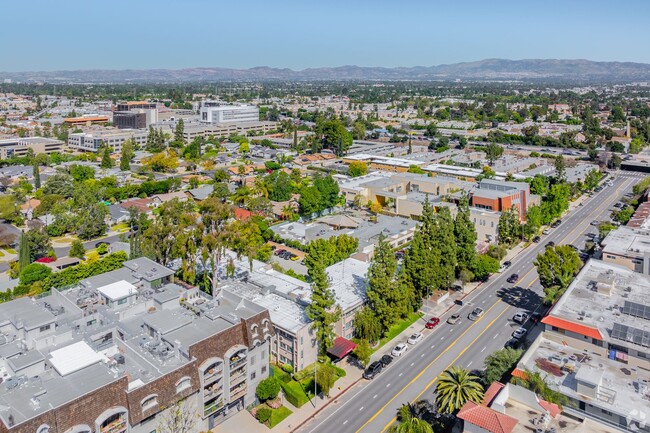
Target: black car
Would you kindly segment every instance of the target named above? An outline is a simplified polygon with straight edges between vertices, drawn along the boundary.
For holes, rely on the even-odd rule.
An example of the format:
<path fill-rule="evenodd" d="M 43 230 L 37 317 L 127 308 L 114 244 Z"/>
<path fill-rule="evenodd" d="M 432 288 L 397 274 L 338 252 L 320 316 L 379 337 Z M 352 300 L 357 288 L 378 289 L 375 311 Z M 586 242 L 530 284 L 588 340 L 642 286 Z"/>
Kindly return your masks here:
<path fill-rule="evenodd" d="M 517 282 L 519 278 L 518 274 L 514 273 L 516 274 L 512 274 L 507 280 L 508 283 L 513 283 Z"/>
<path fill-rule="evenodd" d="M 536 312 L 532 314 L 530 318 L 533 323 L 538 323 L 541 319 L 543 314 Z"/>
<path fill-rule="evenodd" d="M 535 236 L 532 241 L 535 243 L 539 243 L 541 241 L 541 237 L 539 236 Z"/>
<path fill-rule="evenodd" d="M 99 248 L 101 245 L 105 245 L 107 246 L 111 244 L 109 243 L 104 241 L 100 241 L 95 244 L 95 248 Z"/>
<path fill-rule="evenodd" d="M 544 246 L 547 248 L 554 247 L 555 245 L 556 244 L 552 241 L 550 241 Z"/>
<path fill-rule="evenodd" d="M 557 220 L 551 224 L 551 226 L 552 228 L 556 228 L 560 226 L 562 222 L 561 220 Z"/>
<path fill-rule="evenodd" d="M 374 361 L 376 362 L 371 363 L 365 371 L 364 370 L 363 376 L 364 378 L 369 380 L 374 378 L 376 375 L 380 373 L 383 367 L 382 362 L 378 361 Z"/>
<path fill-rule="evenodd" d="M 513 338 L 512 338 L 506 342 L 504 346 L 506 348 L 511 348 L 515 349 L 519 346 L 520 342 L 520 340 Z"/>
<path fill-rule="evenodd" d="M 391 355 L 387 354 L 385 355 L 383 355 L 380 360 L 381 363 L 384 368 L 386 367 L 392 362 L 393 358 Z"/>

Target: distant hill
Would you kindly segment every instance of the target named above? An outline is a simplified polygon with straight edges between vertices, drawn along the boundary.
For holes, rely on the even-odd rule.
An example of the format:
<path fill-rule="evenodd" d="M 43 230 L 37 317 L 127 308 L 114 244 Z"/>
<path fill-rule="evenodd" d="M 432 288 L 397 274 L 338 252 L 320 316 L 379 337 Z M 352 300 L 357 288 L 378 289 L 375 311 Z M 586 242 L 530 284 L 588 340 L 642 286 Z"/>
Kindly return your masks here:
<path fill-rule="evenodd" d="M 247 69 L 237 69 L 214 67 L 178 69 L 114 70 L 82 70 L 68 71 L 0 73 L 0 81 L 9 79 L 13 81 L 28 82 L 73 83 L 122 83 L 155 82 L 165 83 L 180 82 L 251 81 L 267 81 L 378 80 L 500 80 L 583 82 L 625 82 L 650 80 L 650 64 L 626 62 L 598 62 L 583 60 L 530 59 L 521 60 L 488 59 L 479 61 L 433 66 L 399 67 L 394 68 L 349 66 L 314 68 L 310 68 L 298 71 L 284 68 L 258 67 Z"/>

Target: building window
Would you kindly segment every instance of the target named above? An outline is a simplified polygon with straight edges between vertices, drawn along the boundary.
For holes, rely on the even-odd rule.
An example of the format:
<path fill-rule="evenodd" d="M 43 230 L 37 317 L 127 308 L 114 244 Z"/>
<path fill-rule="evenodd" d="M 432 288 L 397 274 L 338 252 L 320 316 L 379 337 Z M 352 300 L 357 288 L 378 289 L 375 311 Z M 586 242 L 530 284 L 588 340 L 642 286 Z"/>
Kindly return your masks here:
<path fill-rule="evenodd" d="M 256 362 L 256 356 L 254 355 L 250 357 L 250 362 L 251 364 L 255 364 Z"/>
<path fill-rule="evenodd" d="M 159 396 L 155 395 L 151 395 L 142 400 L 141 404 L 143 412 L 144 411 L 145 411 L 153 408 L 157 406 L 158 406 L 157 397 Z"/>
<path fill-rule="evenodd" d="M 49 330 L 51 328 L 51 324 L 46 325 L 40 327 L 40 332 L 43 332 Z"/>
<path fill-rule="evenodd" d="M 261 370 L 261 372 L 263 375 L 266 374 L 267 371 L 267 367 L 265 366 L 263 366 Z"/>
<path fill-rule="evenodd" d="M 45 424 L 45 425 L 40 426 L 37 431 L 37 433 L 48 433 L 50 432 L 50 428 L 49 425 Z"/>
<path fill-rule="evenodd" d="M 119 305 L 123 305 L 123 304 L 127 303 L 128 299 L 129 298 L 124 298 L 119 300 L 118 300 L 117 304 Z"/>
<path fill-rule="evenodd" d="M 176 392 L 179 393 L 191 387 L 191 379 L 188 377 L 183 377 L 176 385 Z"/>
<path fill-rule="evenodd" d="M 256 376 L 256 372 L 252 372 L 251 375 L 251 381 L 254 380 L 255 380 Z"/>

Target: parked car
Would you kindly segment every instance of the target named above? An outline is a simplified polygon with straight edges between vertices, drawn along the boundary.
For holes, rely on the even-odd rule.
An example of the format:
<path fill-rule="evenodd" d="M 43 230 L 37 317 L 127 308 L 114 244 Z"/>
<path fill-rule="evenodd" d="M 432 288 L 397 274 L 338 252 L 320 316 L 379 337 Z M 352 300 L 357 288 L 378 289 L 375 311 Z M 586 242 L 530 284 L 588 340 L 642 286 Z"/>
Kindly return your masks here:
<path fill-rule="evenodd" d="M 387 354 L 386 354 L 381 357 L 380 361 L 385 369 L 385 367 L 386 367 L 392 362 L 393 358 L 391 355 Z"/>
<path fill-rule="evenodd" d="M 541 319 L 543 314 L 536 312 L 531 315 L 531 321 L 533 321 L 533 323 L 538 323 Z"/>
<path fill-rule="evenodd" d="M 516 339 L 520 339 L 527 334 L 527 329 L 522 327 L 520 327 L 514 331 L 512 335 L 512 337 Z"/>
<path fill-rule="evenodd" d="M 469 319 L 474 321 L 475 320 L 479 319 L 484 313 L 484 312 L 480 307 L 479 309 L 478 307 L 473 310 L 472 311 L 468 316 Z"/>
<path fill-rule="evenodd" d="M 601 223 L 599 221 L 595 220 L 594 220 L 589 224 L 592 226 L 597 226 Z"/>
<path fill-rule="evenodd" d="M 513 317 L 513 321 L 516 321 L 514 322 L 522 324 L 527 320 L 528 316 L 527 313 L 523 312 L 517 312 Z"/>
<path fill-rule="evenodd" d="M 535 243 L 539 243 L 541 241 L 541 237 L 539 236 L 535 236 L 532 241 Z"/>
<path fill-rule="evenodd" d="M 518 339 L 512 338 L 506 342 L 504 346 L 506 348 L 510 348 L 515 349 L 519 347 L 520 342 Z"/>
<path fill-rule="evenodd" d="M 552 228 L 556 228 L 560 226 L 562 222 L 561 220 L 557 220 L 551 224 L 551 226 Z"/>
<path fill-rule="evenodd" d="M 423 334 L 421 333 L 414 333 L 408 338 L 407 343 L 414 345 L 421 341 L 423 338 Z"/>
<path fill-rule="evenodd" d="M 499 272 L 503 272 L 508 269 L 511 265 L 511 263 L 510 261 L 506 261 L 502 263 L 500 267 Z"/>
<path fill-rule="evenodd" d="M 397 260 L 401 260 L 404 256 L 404 253 L 397 251 L 394 255 Z"/>
<path fill-rule="evenodd" d="M 543 234 L 546 235 L 550 234 L 551 230 L 548 228 L 547 228 L 543 230 Z"/>
<path fill-rule="evenodd" d="M 376 375 L 380 373 L 383 367 L 382 363 L 380 361 L 376 361 L 372 363 L 371 363 L 364 372 L 363 375 L 364 378 L 369 380 L 373 379 Z"/>
<path fill-rule="evenodd" d="M 290 259 L 292 261 L 297 261 L 301 258 L 299 256 L 295 254 L 291 254 Z"/>
<path fill-rule="evenodd" d="M 279 256 L 287 250 L 281 249 L 277 249 L 274 251 L 274 255 Z"/>
<path fill-rule="evenodd" d="M 507 282 L 513 284 L 517 282 L 519 278 L 519 275 L 515 273 L 513 273 L 509 278 L 508 276 Z"/>
<path fill-rule="evenodd" d="M 408 348 L 408 346 L 404 343 L 398 343 L 392 351 L 391 354 L 394 357 L 398 357 L 405 353 Z"/>
<path fill-rule="evenodd" d="M 432 329 L 440 323 L 440 319 L 436 317 L 431 317 L 433 318 L 429 319 L 425 325 L 425 328 L 430 329 Z"/>
<path fill-rule="evenodd" d="M 555 243 L 553 241 L 549 241 L 545 246 L 546 248 L 550 248 L 555 246 Z"/>
<path fill-rule="evenodd" d="M 460 314 L 454 314 L 448 318 L 447 323 L 452 324 L 452 325 L 457 323 L 458 322 L 460 318 Z"/>

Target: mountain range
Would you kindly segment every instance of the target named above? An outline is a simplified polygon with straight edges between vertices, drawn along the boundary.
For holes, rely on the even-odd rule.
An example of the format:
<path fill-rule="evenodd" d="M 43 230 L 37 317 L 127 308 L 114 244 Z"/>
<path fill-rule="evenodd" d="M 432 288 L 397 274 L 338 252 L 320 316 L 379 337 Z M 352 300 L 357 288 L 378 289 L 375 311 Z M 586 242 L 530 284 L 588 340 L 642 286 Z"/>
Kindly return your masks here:
<path fill-rule="evenodd" d="M 363 67 L 350 65 L 346 66 L 313 68 L 294 70 L 283 68 L 257 67 L 246 69 L 239 69 L 216 67 L 206 67 L 179 69 L 72 70 L 66 71 L 0 72 L 0 81 L 64 83 L 142 83 L 146 82 L 165 83 L 214 82 L 223 81 L 352 81 L 372 80 L 384 81 L 404 80 L 417 81 L 435 80 L 502 81 L 506 80 L 529 81 L 590 82 L 629 82 L 650 80 L 650 64 L 627 62 L 599 62 L 579 59 L 573 60 L 541 59 L 508 60 L 504 59 L 484 59 L 486 60 L 431 66 L 399 67 Z"/>

